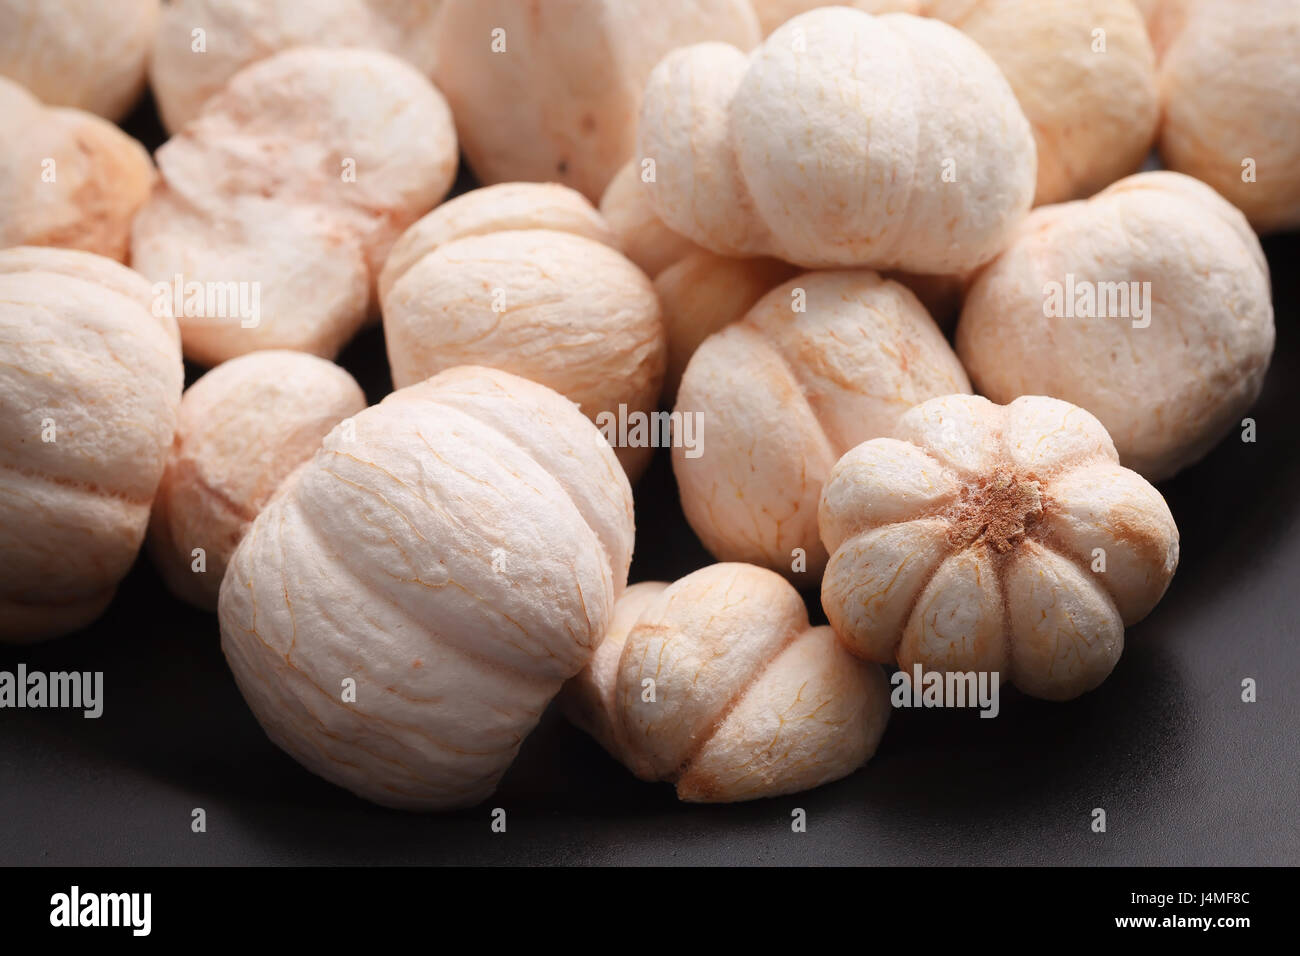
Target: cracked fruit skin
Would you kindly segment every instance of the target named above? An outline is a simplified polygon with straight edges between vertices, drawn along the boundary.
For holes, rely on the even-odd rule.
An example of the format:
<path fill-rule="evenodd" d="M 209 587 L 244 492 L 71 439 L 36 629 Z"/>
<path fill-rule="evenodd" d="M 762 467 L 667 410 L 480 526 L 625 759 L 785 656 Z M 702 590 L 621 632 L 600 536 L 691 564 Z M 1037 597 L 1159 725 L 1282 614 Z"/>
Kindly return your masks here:
<path fill-rule="evenodd" d="M 172 442 L 183 382 L 179 332 L 169 310 L 154 310 L 152 289 L 143 277 L 112 260 L 85 252 L 48 248 L 17 247 L 0 252 L 0 642 L 24 643 L 58 636 L 88 625 L 102 612 L 136 559 Z"/>
<path fill-rule="evenodd" d="M 222 583 L 219 608 L 223 650 L 245 699 L 271 739 L 313 772 L 379 805 L 437 811 L 476 804 L 491 793 L 554 694 L 586 664 L 610 623 L 616 599 L 624 588 L 634 539 L 631 488 L 613 452 L 575 406 L 550 389 L 497 370 L 465 366 L 399 391 L 329 433 L 315 457 L 291 476 L 241 540 Z M 355 680 L 355 700 L 345 700 L 346 680 Z"/>
<path fill-rule="evenodd" d="M 822 585 L 822 602 L 833 630 L 853 653 L 870 661 L 896 661 L 903 670 L 996 672 L 1034 697 L 1068 700 L 1098 686 L 1110 674 L 1123 649 L 1124 628 L 1144 618 L 1162 597 L 1178 564 L 1179 535 L 1171 513 L 1159 492 L 1137 473 L 1122 467 L 1108 433 L 1089 412 L 1056 399 L 1026 395 L 1003 407 L 976 396 L 952 395 L 927 401 L 905 414 L 891 438 L 874 439 L 851 450 L 835 466 L 824 487 L 819 512 L 820 534 L 831 556 Z"/>
<path fill-rule="evenodd" d="M 672 583 L 646 582 L 629 587 L 616 606 L 613 623 L 588 667 L 567 684 L 561 699 L 566 714 L 642 780 L 674 782 L 680 799 L 691 802 L 733 802 L 798 792 L 844 777 L 872 757 L 889 717 L 889 691 L 882 668 L 849 655 L 827 627 L 811 627 L 803 600 L 791 585 L 775 573 L 749 564 L 723 563 L 706 567 Z M 647 700 L 647 680 L 653 680 L 653 700 Z"/>

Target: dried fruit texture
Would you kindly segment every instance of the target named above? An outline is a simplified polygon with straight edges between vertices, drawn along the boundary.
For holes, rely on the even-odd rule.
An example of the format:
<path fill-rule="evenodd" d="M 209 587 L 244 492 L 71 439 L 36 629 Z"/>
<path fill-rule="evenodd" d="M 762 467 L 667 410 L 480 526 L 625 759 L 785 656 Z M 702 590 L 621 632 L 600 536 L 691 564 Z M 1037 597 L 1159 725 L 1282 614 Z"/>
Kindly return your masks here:
<path fill-rule="evenodd" d="M 255 518 L 292 471 L 309 459 L 336 424 L 366 408 L 365 396 L 350 374 L 328 361 L 300 352 L 266 351 L 235 358 L 208 372 L 185 391 L 180 406 L 178 427 L 151 514 L 148 543 L 154 562 L 173 593 L 202 609 L 216 611 L 219 586 L 232 553 Z M 194 549 L 203 549 L 203 566 L 196 571 Z"/>
<path fill-rule="evenodd" d="M 751 0 L 758 18 L 763 36 L 768 36 L 789 19 L 816 8 L 831 5 L 821 0 Z M 897 12 L 916 14 L 921 12 L 921 0 L 847 0 L 838 6 L 851 7 L 867 13 L 878 14 Z"/>
<path fill-rule="evenodd" d="M 853 653 L 870 661 L 896 661 L 908 673 L 918 664 L 927 672 L 994 672 L 1033 696 L 1055 700 L 1070 699 L 1098 686 L 1113 669 L 1123 649 L 1124 629 L 1146 616 L 1164 594 L 1178 563 L 1179 532 L 1163 498 L 1145 479 L 1119 465 L 1116 451 L 1101 423 L 1082 409 L 1054 399 L 1030 396 L 999 407 L 980 397 L 955 395 L 929 400 L 904 415 L 892 436 L 853 447 L 835 466 L 822 493 L 819 520 L 823 541 L 832 555 L 822 585 L 822 603 L 833 630 Z"/>
<path fill-rule="evenodd" d="M 1179 0 L 1170 3 L 1165 0 L 1135 0 L 1145 20 L 1151 42 L 1158 62 L 1163 58 L 1164 52 L 1172 38 L 1180 31 L 1185 20 L 1188 7 L 1187 0 Z"/>
<path fill-rule="evenodd" d="M 709 336 L 743 317 L 766 293 L 798 272 L 795 267 L 773 259 L 728 259 L 701 249 L 668 267 L 655 278 L 654 285 L 662 307 L 668 346 L 668 357 L 662 397 L 666 404 L 673 404 L 686 367 L 697 348 Z"/>
<path fill-rule="evenodd" d="M 725 43 L 703 43 L 677 50 L 656 66 L 647 85 L 640 117 L 638 155 L 655 161 L 655 180 L 644 184 L 657 214 L 669 228 L 722 256 L 766 255 L 808 267 L 860 265 L 933 274 L 958 273 L 992 259 L 1029 208 L 1035 187 L 1035 150 L 1030 127 L 1000 69 L 976 43 L 942 22 L 898 13 L 878 17 L 833 6 L 788 20 L 749 57 Z"/>
<path fill-rule="evenodd" d="M 645 82 L 656 62 L 676 46 L 713 39 L 749 49 L 759 41 L 758 25 L 748 0 L 548 0 L 544 3 L 522 3 L 517 0 L 446 0 L 437 28 L 435 79 L 451 103 L 468 163 L 484 185 L 514 180 L 562 182 L 596 202 L 618 169 L 634 154 L 636 116 Z"/>
<path fill-rule="evenodd" d="M 649 192 L 641 186 L 639 166 L 635 161 L 629 161 L 616 174 L 600 199 L 600 211 L 612 230 L 616 246 L 651 278 L 655 278 L 669 266 L 700 250 L 699 246 L 667 227 L 654 211 Z"/>
<path fill-rule="evenodd" d="M 1089 196 L 1140 167 L 1154 142 L 1159 114 L 1154 55 L 1141 14 L 1130 0 L 926 0 L 924 13 L 947 21 L 980 44 L 1002 69 L 1034 131 L 1038 163 L 1035 204 L 1053 203 Z"/>
<path fill-rule="evenodd" d="M 973 278 L 974 272 L 960 275 L 926 275 L 897 270 L 885 273 L 885 276 L 907 287 L 921 302 L 940 328 L 947 332 L 951 332 L 959 315 L 963 299 Z"/>
<path fill-rule="evenodd" d="M 1272 352 L 1275 335 L 1267 265 L 1260 246 L 1242 214 L 1201 182 L 1175 173 L 1153 172 L 1125 178 L 1090 200 L 1036 209 L 1008 249 L 979 275 L 967 297 L 956 334 L 957 350 L 979 393 L 1002 403 L 1022 395 L 1051 395 L 1087 409 L 1107 427 L 1124 464 L 1157 482 L 1200 459 L 1241 417 L 1258 396 Z"/>
<path fill-rule="evenodd" d="M 153 43 L 150 74 L 153 90 L 165 127 L 174 132 L 198 115 L 202 105 L 242 69 L 273 54 L 298 46 L 333 48 L 362 47 L 387 51 L 403 58 L 426 76 L 432 73 L 436 17 L 442 0 L 264 0 L 172 0 L 163 11 Z"/>
<path fill-rule="evenodd" d="M 369 800 L 393 807 L 432 810 L 473 805 L 491 793 L 550 699 L 585 665 L 611 622 L 616 599 L 624 587 L 634 541 L 631 489 L 612 452 L 569 401 L 541 386 L 499 371 L 467 366 L 397 392 L 355 417 L 352 441 L 338 427 L 257 518 L 236 551 L 222 585 L 219 609 L 223 649 L 245 699 L 273 741 L 311 770 Z"/>
<path fill-rule="evenodd" d="M 156 306 L 147 281 L 113 260 L 82 252 L 22 246 L 0 252 L 0 642 L 29 642 L 65 634 L 89 624 L 104 610 L 137 555 L 173 436 L 183 380 L 178 332 L 170 311 Z"/>
<path fill-rule="evenodd" d="M 1166 167 L 1204 181 L 1243 211 L 1255 229 L 1266 232 L 1300 227 L 1300 5 L 1291 0 L 1193 0 L 1177 4 L 1166 1 L 1159 10 L 1160 45 L 1164 48 L 1160 65 L 1160 90 L 1164 114 L 1158 149 Z"/>
<path fill-rule="evenodd" d="M 620 170 L 601 199 L 600 210 L 613 232 L 615 246 L 652 278 L 660 299 L 668 341 L 668 365 L 661 399 L 671 406 L 690 356 L 706 337 L 743 317 L 762 295 L 794 275 L 797 268 L 772 258 L 738 259 L 715 255 L 669 229 L 653 210 L 648 192 L 640 186 L 638 166 L 632 161 Z M 965 283 L 961 277 L 895 273 L 888 275 L 912 289 L 941 327 L 950 328 L 958 314 Z"/>
<path fill-rule="evenodd" d="M 236 74 L 224 91 L 208 100 L 199 116 L 156 152 L 163 181 L 136 218 L 132 245 L 133 267 L 159 282 L 183 281 L 259 294 L 261 314 L 252 321 L 227 309 L 186 309 L 179 317 L 187 358 L 208 366 L 258 349 L 293 349 L 331 358 L 366 321 L 376 276 L 397 236 L 447 194 L 458 160 L 450 112 L 438 91 L 410 65 L 381 51 L 299 48 L 264 59 Z"/>
<path fill-rule="evenodd" d="M 123 261 L 128 253 L 132 217 L 148 197 L 156 174 L 147 152 L 138 142 L 99 117 L 77 109 L 47 108 L 18 85 L 0 78 L 0 138 L 5 144 L 0 153 L 0 247 L 26 245 L 55 246 L 78 249 Z"/>
<path fill-rule="evenodd" d="M 720 560 L 746 561 L 776 570 L 802 585 L 815 585 L 827 560 L 817 532 L 817 504 L 823 480 L 841 454 L 861 442 L 890 432 L 903 412 L 929 397 L 969 391 L 969 382 L 956 356 L 917 299 L 904 287 L 867 270 L 802 274 L 771 291 L 740 321 L 709 337 L 694 354 L 682 379 L 674 413 L 699 417 L 699 453 L 689 458 L 684 442 L 673 448 L 673 465 L 684 513 L 705 546 Z M 801 556 L 807 567 L 795 567 Z"/>
<path fill-rule="evenodd" d="M 0 74 L 21 84 L 46 104 L 83 109 L 114 121 L 124 116 L 137 100 L 144 87 L 149 48 L 159 17 L 159 0 L 0 0 Z"/>
<path fill-rule="evenodd" d="M 667 341 L 667 365 L 661 397 L 665 404 L 672 405 L 684 370 L 695 349 L 708 336 L 744 316 L 764 293 L 796 273 L 796 268 L 770 258 L 736 259 L 715 255 L 669 229 L 653 210 L 648 192 L 641 187 L 638 164 L 630 162 L 620 169 L 602 197 L 599 209 L 613 232 L 615 245 L 652 279 L 661 305 Z"/>
<path fill-rule="evenodd" d="M 381 299 L 388 294 L 394 284 L 425 256 L 448 242 L 463 238 L 500 232 L 540 229 L 566 233 L 614 247 L 615 242 L 608 223 L 586 199 L 574 190 L 554 183 L 505 183 L 470 191 L 454 198 L 423 217 L 404 232 L 393 246 L 381 272 L 379 286 Z"/>
<path fill-rule="evenodd" d="M 850 656 L 827 627 L 811 627 L 800 594 L 775 573 L 747 564 L 717 564 L 695 572 L 670 585 L 653 581 L 629 587 L 616 606 L 613 624 L 586 669 L 567 684 L 561 700 L 569 717 L 643 780 L 674 782 L 680 799 L 693 802 L 732 802 L 796 793 L 843 777 L 863 765 L 874 753 L 889 717 L 889 692 L 883 669 Z"/>
<path fill-rule="evenodd" d="M 544 384 L 576 402 L 590 418 L 619 411 L 649 413 L 656 410 L 666 361 L 666 340 L 658 300 L 647 276 L 611 247 L 608 226 L 581 194 L 557 184 L 516 183 L 478 189 L 444 204 L 409 229 L 394 248 L 380 281 L 385 336 L 395 386 L 403 387 L 460 364 L 493 366 Z M 634 481 L 654 453 L 652 447 L 618 447 L 617 455 Z"/>

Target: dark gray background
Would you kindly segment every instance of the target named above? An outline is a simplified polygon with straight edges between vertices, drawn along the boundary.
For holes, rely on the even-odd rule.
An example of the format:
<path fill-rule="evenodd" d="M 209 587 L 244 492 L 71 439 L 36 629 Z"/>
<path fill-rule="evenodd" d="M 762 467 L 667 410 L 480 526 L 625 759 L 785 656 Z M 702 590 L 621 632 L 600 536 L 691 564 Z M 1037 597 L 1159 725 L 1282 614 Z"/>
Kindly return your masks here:
<path fill-rule="evenodd" d="M 1300 361 L 1298 236 L 1265 240 L 1274 280 L 1279 345 L 1258 407 L 1258 443 L 1228 437 L 1206 460 L 1162 487 L 1180 527 L 1183 559 L 1168 594 L 1149 619 L 1128 632 L 1126 653 L 1103 687 L 1068 704 L 1049 704 L 1006 691 L 998 720 L 948 711 L 897 711 L 871 764 L 845 780 L 796 796 L 728 806 L 680 805 L 670 786 L 640 783 L 552 710 L 529 740 L 495 796 L 474 811 L 422 816 L 376 808 L 309 774 L 269 742 L 243 703 L 221 656 L 216 619 L 173 600 L 143 556 L 104 617 L 85 632 L 31 648 L 0 647 L 0 669 L 103 670 L 106 708 L 98 721 L 59 711 L 0 710 L 0 864 L 583 863 L 834 863 L 1295 864 L 1300 861 L 1300 734 L 1298 624 L 1300 620 Z M 637 549 L 632 580 L 672 579 L 710 562 L 681 515 L 667 458 L 662 453 L 637 489 Z M 381 333 L 365 333 L 340 359 L 377 401 L 389 388 Z M 152 148 L 163 138 L 147 102 L 125 126 Z M 1258 703 L 1239 701 L 1244 677 L 1258 681 Z M 206 809 L 208 833 L 190 832 L 191 810 Z M 791 809 L 807 810 L 807 833 L 791 833 Z M 507 810 L 507 833 L 490 832 L 493 807 Z M 1089 830 L 1094 807 L 1107 810 L 1108 833 Z M 809 609 L 822 621 L 815 593 Z"/>

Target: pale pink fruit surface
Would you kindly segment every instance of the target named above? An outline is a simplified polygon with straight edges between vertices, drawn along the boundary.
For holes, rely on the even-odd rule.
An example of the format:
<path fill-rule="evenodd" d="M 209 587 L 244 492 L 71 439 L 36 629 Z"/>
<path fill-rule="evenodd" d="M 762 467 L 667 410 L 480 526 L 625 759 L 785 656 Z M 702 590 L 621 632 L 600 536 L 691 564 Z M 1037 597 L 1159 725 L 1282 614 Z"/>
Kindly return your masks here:
<path fill-rule="evenodd" d="M 453 183 L 458 157 L 452 117 L 440 93 L 412 66 L 390 54 L 375 50 L 299 48 L 279 53 L 240 70 L 156 155 L 162 180 L 136 218 L 132 240 L 132 266 L 155 281 L 226 285 L 259 291 L 260 317 L 182 313 L 178 315 L 187 358 L 207 366 L 259 349 L 294 349 L 331 359 L 364 324 L 372 310 L 377 276 L 397 236 L 441 200 Z"/>
<path fill-rule="evenodd" d="M 22 246 L 0 252 L 0 641 L 25 642 L 58 636 L 88 625 L 104 610 L 137 556 L 176 426 L 184 374 L 176 322 L 142 277 L 110 259 L 78 251 Z"/>
<path fill-rule="evenodd" d="M 484 186 L 509 181 L 560 182 L 597 201 L 617 171 L 634 153 L 637 114 L 647 77 L 658 60 L 680 45 L 716 39 L 748 50 L 759 41 L 758 23 L 748 0 L 551 0 L 527 4 L 514 0 L 446 0 L 436 28 L 436 81 L 450 101 L 467 161 Z"/>
<path fill-rule="evenodd" d="M 667 345 L 659 301 L 648 277 L 612 246 L 612 235 L 599 213 L 578 192 L 557 184 L 511 183 L 477 189 L 444 204 L 411 227 L 398 241 L 379 281 L 384 328 L 394 383 L 400 389 L 453 366 L 471 364 L 499 368 L 544 384 L 577 403 L 588 417 L 653 412 L 657 406 L 666 363 Z M 654 451 L 650 445 L 619 447 L 616 452 L 633 480 L 641 474 Z"/>
<path fill-rule="evenodd" d="M 809 268 L 857 266 L 932 274 L 961 273 L 993 258 L 1028 210 L 1035 192 L 1036 158 L 1031 127 L 1000 69 L 978 44 L 945 22 L 903 14 L 872 15 L 840 6 L 803 13 L 783 25 L 749 55 L 733 45 L 714 41 L 678 48 L 651 72 L 641 109 L 636 156 L 655 165 L 653 179 L 641 175 L 655 212 L 668 228 L 716 253 L 731 256 L 769 256 Z"/>
<path fill-rule="evenodd" d="M 823 481 L 840 455 L 860 442 L 889 433 L 906 410 L 930 397 L 969 391 L 969 382 L 956 356 L 917 298 L 905 287 L 866 270 L 810 273 L 795 277 L 766 294 L 743 319 L 710 336 L 693 354 L 681 381 L 674 412 L 700 421 L 698 455 L 680 443 L 673 448 L 673 466 L 684 514 L 703 543 L 718 560 L 748 562 L 775 570 L 804 586 L 816 586 L 827 558 L 817 533 L 817 505 Z"/>
<path fill-rule="evenodd" d="M 769 35 L 788 20 L 799 14 L 821 7 L 834 5 L 854 8 L 872 14 L 899 12 L 917 14 L 921 12 L 922 0 L 847 0 L 839 4 L 829 4 L 821 0 L 751 0 L 759 21 L 764 36 Z"/>
<path fill-rule="evenodd" d="M 889 690 L 882 668 L 849 655 L 828 627 L 811 627 L 803 601 L 794 588 L 777 574 L 748 564 L 723 563 L 703 568 L 673 583 L 648 582 L 630 586 L 616 606 L 613 623 L 589 665 L 566 685 L 562 700 L 566 713 L 641 779 L 672 781 L 680 799 L 693 802 L 732 802 L 799 792 L 841 778 L 863 765 L 873 755 L 889 718 Z"/>
<path fill-rule="evenodd" d="M 129 112 L 143 90 L 150 48 L 159 18 L 161 0 L 0 0 L 0 75 L 20 83 L 46 104 L 89 111 L 114 122 Z"/>
<path fill-rule="evenodd" d="M 1159 7 L 1156 25 L 1162 49 L 1159 76 L 1163 115 L 1158 149 L 1167 168 L 1201 179 L 1242 210 L 1255 228 L 1264 233 L 1300 227 L 1300 4 L 1287 0 L 1167 0 Z"/>
<path fill-rule="evenodd" d="M 1155 57 L 1141 13 L 1130 0 L 925 0 L 922 12 L 952 24 L 981 45 L 1003 71 L 1034 131 L 1038 164 L 1035 204 L 1053 203 L 1088 196 L 1140 168 L 1155 139 L 1159 114 Z"/>
<path fill-rule="evenodd" d="M 1200 181 L 1172 172 L 1149 172 L 1122 179 L 1090 200 L 1037 208 L 1005 251 L 979 274 L 967 296 L 956 333 L 957 350 L 978 392 L 1003 404 L 1021 395 L 1050 395 L 1087 409 L 1105 425 L 1124 463 L 1154 482 L 1165 479 L 1203 457 L 1242 417 L 1260 393 L 1276 339 L 1268 269 L 1261 247 L 1242 213 Z"/>
<path fill-rule="evenodd" d="M 994 672 L 1033 696 L 1063 701 L 1093 689 L 1109 675 L 1122 653 L 1125 627 L 1145 618 L 1163 595 L 1178 564 L 1179 533 L 1162 495 L 1138 474 L 1123 467 L 1102 424 L 1085 410 L 1048 397 L 1022 397 L 1003 407 L 976 396 L 953 395 L 924 402 L 904 415 L 891 435 L 857 445 L 835 464 L 823 490 L 819 511 L 820 533 L 831 556 L 822 585 L 822 603 L 833 630 L 853 653 L 865 659 L 938 672 Z"/>
<path fill-rule="evenodd" d="M 639 164 L 630 160 L 617 173 L 601 196 L 599 208 L 614 234 L 616 247 L 652 278 L 656 278 L 666 268 L 700 249 L 695 243 L 668 228 L 655 212 L 650 195 L 641 185 Z"/>
<path fill-rule="evenodd" d="M 5 144 L 0 153 L 0 247 L 49 246 L 76 249 L 123 261 L 127 258 L 133 217 L 149 196 L 155 177 L 153 164 L 141 144 L 104 119 L 78 109 L 46 107 L 18 85 L 0 77 L 0 138 Z"/>
<path fill-rule="evenodd" d="M 432 73 L 434 39 L 440 0 L 200 0 L 171 0 L 165 5 L 153 39 L 149 78 L 164 126 L 175 133 L 198 114 L 206 101 L 221 91 L 232 76 L 253 63 L 293 47 L 372 48 L 398 55 L 426 76 Z"/>
<path fill-rule="evenodd" d="M 223 650 L 246 701 L 273 741 L 313 772 L 372 801 L 394 807 L 431 810 L 473 805 L 490 794 L 554 694 L 587 663 L 612 620 L 615 602 L 625 585 L 633 544 L 631 488 L 613 452 L 570 401 L 542 386 L 494 369 L 460 367 L 395 393 L 331 431 L 313 458 L 292 476 L 254 522 L 236 550 L 222 584 L 219 606 Z"/>
<path fill-rule="evenodd" d="M 324 437 L 336 424 L 366 408 L 365 396 L 350 374 L 332 363 L 306 353 L 271 350 L 233 358 L 200 377 L 182 396 L 177 430 L 152 511 L 148 543 L 153 560 L 172 592 L 203 609 L 215 611 L 221 581 L 229 559 L 244 533 L 283 480 L 314 454 Z M 195 548 L 202 551 L 200 569 L 196 568 Z"/>

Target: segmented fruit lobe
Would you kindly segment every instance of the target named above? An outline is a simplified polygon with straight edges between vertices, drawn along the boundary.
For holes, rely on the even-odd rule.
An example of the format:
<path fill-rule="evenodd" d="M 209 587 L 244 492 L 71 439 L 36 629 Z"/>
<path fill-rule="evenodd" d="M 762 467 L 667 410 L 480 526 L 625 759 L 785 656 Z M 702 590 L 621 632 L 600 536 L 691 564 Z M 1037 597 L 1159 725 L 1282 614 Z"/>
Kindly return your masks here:
<path fill-rule="evenodd" d="M 1082 409 L 1054 399 L 1025 396 L 1004 407 L 974 396 L 953 395 L 924 402 L 903 416 L 895 437 L 871 440 L 852 449 L 834 467 L 824 487 L 818 514 L 822 540 L 831 555 L 822 587 L 822 602 L 834 631 L 855 654 L 871 660 L 896 662 L 908 672 L 918 662 L 925 670 L 997 671 L 1032 695 L 1063 700 L 1094 688 L 1111 672 L 1122 650 L 1124 628 L 1145 616 L 1162 596 L 1178 563 L 1178 531 L 1162 496 L 1139 475 L 1120 466 L 1112 441 L 1098 421 Z"/>

